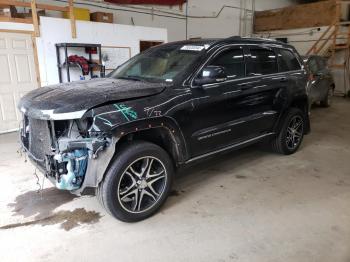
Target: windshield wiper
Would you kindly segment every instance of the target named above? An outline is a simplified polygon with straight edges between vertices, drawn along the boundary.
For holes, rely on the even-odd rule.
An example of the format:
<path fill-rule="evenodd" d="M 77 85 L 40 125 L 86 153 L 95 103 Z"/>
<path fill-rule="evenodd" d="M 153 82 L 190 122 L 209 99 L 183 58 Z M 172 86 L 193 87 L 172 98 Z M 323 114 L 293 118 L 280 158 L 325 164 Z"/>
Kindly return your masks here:
<path fill-rule="evenodd" d="M 139 77 L 137 76 L 127 75 L 129 76 L 125 76 L 117 77 L 117 79 L 123 79 L 137 81 L 141 81 L 143 80 Z"/>

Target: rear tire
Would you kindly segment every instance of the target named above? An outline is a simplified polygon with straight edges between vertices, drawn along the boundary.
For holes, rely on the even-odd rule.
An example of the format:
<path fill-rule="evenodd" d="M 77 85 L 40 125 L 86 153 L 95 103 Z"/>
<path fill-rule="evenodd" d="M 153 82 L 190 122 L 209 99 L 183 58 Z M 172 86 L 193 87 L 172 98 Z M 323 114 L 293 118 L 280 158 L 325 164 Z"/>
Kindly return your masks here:
<path fill-rule="evenodd" d="M 303 113 L 300 109 L 295 108 L 291 108 L 287 114 L 284 120 L 279 134 L 272 140 L 271 144 L 274 151 L 281 154 L 288 155 L 295 153 L 298 149 L 303 139 L 305 126 L 305 117 Z"/>
<path fill-rule="evenodd" d="M 326 97 L 321 101 L 320 100 L 320 105 L 323 107 L 330 107 L 332 102 L 333 94 L 334 96 L 334 91 L 333 87 L 329 87 Z"/>
<path fill-rule="evenodd" d="M 98 197 L 102 205 L 111 215 L 120 220 L 126 222 L 136 222 L 148 218 L 158 211 L 158 210 L 166 200 L 171 188 L 174 172 L 173 163 L 165 150 L 158 146 L 149 142 L 135 141 L 124 147 L 115 157 L 109 168 L 103 181 L 101 182 L 97 191 Z"/>

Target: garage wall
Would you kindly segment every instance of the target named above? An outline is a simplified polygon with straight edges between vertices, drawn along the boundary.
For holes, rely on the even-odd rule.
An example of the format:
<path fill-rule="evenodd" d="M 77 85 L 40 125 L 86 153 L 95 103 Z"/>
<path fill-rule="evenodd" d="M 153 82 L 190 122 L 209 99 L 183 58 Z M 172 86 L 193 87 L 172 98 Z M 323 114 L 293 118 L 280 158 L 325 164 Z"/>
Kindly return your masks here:
<path fill-rule="evenodd" d="M 18 23 L 8 22 L 0 22 L 0 30 L 15 30 L 30 31 L 34 31 L 34 29 L 33 24 Z"/>
<path fill-rule="evenodd" d="M 114 12 L 114 24 L 92 23 L 81 21 L 77 22 L 78 39 L 71 39 L 69 20 L 41 16 L 41 37 L 37 39 L 37 45 L 42 85 L 58 83 L 57 65 L 54 43 L 61 42 L 77 42 L 100 43 L 104 45 L 110 45 L 131 46 L 132 56 L 139 52 L 139 40 L 156 40 L 169 41 L 182 40 L 186 38 L 186 29 L 185 8 L 181 11 L 178 6 L 174 7 L 146 6 L 122 6 L 105 4 L 100 1 L 75 0 L 75 6 L 89 8 L 91 12 L 97 11 Z M 188 5 L 188 38 L 197 37 L 226 37 L 240 34 L 241 28 L 240 24 L 242 14 L 241 3 L 245 3 L 246 8 L 251 9 L 252 0 L 189 0 Z M 293 4 L 293 0 L 256 0 L 256 10 L 262 10 L 287 6 Z M 0 28 L 23 30 L 32 30 L 33 26 L 28 24 L 0 23 Z M 66 6 L 67 0 L 37 0 L 38 3 L 52 4 Z M 61 12 L 50 12 L 49 16 L 60 16 Z M 251 26 L 248 20 L 247 25 L 249 31 Z M 111 8 L 120 10 L 111 10 Z"/>
<path fill-rule="evenodd" d="M 167 31 L 166 29 L 124 25 L 110 24 L 80 21 L 77 21 L 77 38 L 73 39 L 71 38 L 70 21 L 66 19 L 57 18 L 41 17 L 41 37 L 37 39 L 37 45 L 41 79 L 42 85 L 55 84 L 59 82 L 57 69 L 57 65 L 55 44 L 67 42 L 70 43 L 93 43 L 100 44 L 103 46 L 116 46 L 131 47 L 131 57 L 139 53 L 139 44 L 140 40 L 157 40 L 167 42 Z M 77 69 L 75 73 L 73 70 L 73 80 L 79 80 L 79 76 L 80 72 Z"/>
<path fill-rule="evenodd" d="M 97 11 L 112 12 L 114 15 L 114 23 L 131 25 L 167 28 L 168 32 L 168 37 L 169 41 L 182 40 L 186 38 L 186 18 L 185 20 L 186 9 L 184 4 L 182 12 L 177 5 L 171 8 L 167 6 L 139 6 L 103 4 L 101 0 L 90 1 L 82 0 L 74 1 L 76 6 L 90 9 L 91 12 Z M 188 38 L 199 37 L 226 37 L 239 34 L 240 30 L 240 8 L 243 1 L 246 3 L 247 8 L 251 8 L 251 0 L 188 0 L 188 15 L 195 18 L 188 18 Z M 263 10 L 288 6 L 294 3 L 292 0 L 256 0 L 256 10 Z M 37 0 L 38 3 L 48 3 L 58 5 L 66 5 L 66 0 Z M 61 14 L 52 12 L 49 14 L 57 16 Z"/>

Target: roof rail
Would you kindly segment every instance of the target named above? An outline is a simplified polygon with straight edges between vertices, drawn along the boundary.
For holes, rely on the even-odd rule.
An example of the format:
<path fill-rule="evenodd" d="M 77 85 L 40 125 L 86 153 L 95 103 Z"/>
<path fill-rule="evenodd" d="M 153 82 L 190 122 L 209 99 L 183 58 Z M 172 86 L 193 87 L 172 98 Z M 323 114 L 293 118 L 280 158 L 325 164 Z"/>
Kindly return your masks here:
<path fill-rule="evenodd" d="M 231 40 L 236 39 L 240 39 L 243 37 L 239 36 L 235 35 L 237 36 L 231 36 L 224 39 L 226 40 L 230 40 L 233 39 Z"/>
<path fill-rule="evenodd" d="M 272 38 L 257 37 L 241 37 L 244 38 L 254 39 L 266 41 L 278 42 L 280 41 Z"/>
<path fill-rule="evenodd" d="M 224 39 L 225 40 L 231 40 L 244 39 L 259 40 L 264 41 L 279 42 L 278 40 L 270 38 L 256 37 L 246 37 L 236 36 L 232 36 Z"/>

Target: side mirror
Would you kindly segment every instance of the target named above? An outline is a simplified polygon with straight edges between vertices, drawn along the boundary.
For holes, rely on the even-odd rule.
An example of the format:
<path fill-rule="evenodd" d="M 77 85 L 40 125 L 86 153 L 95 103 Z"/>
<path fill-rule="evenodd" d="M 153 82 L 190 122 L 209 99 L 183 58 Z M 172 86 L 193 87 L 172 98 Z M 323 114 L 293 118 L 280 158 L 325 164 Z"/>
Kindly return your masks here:
<path fill-rule="evenodd" d="M 195 79 L 194 82 L 197 85 L 202 86 L 208 84 L 212 84 L 219 83 L 223 82 L 227 80 L 227 75 L 224 68 L 220 66 L 206 66 L 201 72 L 200 76 Z"/>

